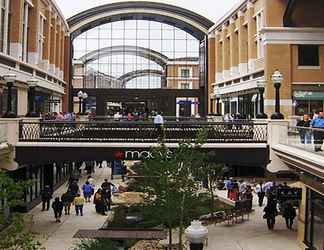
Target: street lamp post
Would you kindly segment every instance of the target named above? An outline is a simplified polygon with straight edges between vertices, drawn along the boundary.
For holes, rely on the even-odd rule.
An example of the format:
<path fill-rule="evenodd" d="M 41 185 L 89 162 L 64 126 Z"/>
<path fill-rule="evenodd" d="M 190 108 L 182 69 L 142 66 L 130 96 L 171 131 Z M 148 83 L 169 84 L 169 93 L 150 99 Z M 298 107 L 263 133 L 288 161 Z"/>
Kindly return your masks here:
<path fill-rule="evenodd" d="M 206 240 L 208 233 L 208 229 L 202 225 L 200 221 L 193 220 L 195 221 L 192 221 L 190 226 L 185 230 L 185 233 L 186 237 L 190 243 L 190 250 L 203 250 L 204 245 L 204 241 Z"/>
<path fill-rule="evenodd" d="M 2 116 L 5 118 L 16 118 L 16 114 L 12 111 L 12 88 L 16 79 L 16 75 L 14 74 L 7 74 L 3 76 L 3 77 L 6 83 L 7 89 L 7 110 L 5 114 Z"/>
<path fill-rule="evenodd" d="M 80 90 L 77 94 L 77 95 L 79 99 L 79 114 L 82 114 L 82 106 L 83 92 Z"/>
<path fill-rule="evenodd" d="M 279 70 L 276 70 L 272 76 L 272 80 L 274 84 L 275 90 L 275 114 L 274 112 L 271 116 L 271 119 L 284 119 L 283 113 L 282 115 L 280 112 L 280 90 L 281 84 L 283 80 L 283 76 Z"/>
<path fill-rule="evenodd" d="M 28 109 L 27 117 L 38 117 L 38 115 L 35 111 L 35 89 L 37 85 L 38 81 L 37 79 L 33 78 L 32 78 L 27 81 L 27 82 L 29 89 Z"/>
<path fill-rule="evenodd" d="M 85 114 L 86 110 L 86 101 L 88 97 L 88 94 L 85 92 L 83 92 L 83 97 L 82 95 L 83 101 L 83 109 L 82 113 Z"/>
<path fill-rule="evenodd" d="M 264 112 L 264 93 L 266 85 L 266 81 L 264 80 L 259 80 L 261 81 L 257 81 L 257 87 L 259 91 L 260 98 L 260 102 L 259 111 L 257 115 L 256 114 L 256 118 L 261 119 L 267 119 L 268 117 Z"/>

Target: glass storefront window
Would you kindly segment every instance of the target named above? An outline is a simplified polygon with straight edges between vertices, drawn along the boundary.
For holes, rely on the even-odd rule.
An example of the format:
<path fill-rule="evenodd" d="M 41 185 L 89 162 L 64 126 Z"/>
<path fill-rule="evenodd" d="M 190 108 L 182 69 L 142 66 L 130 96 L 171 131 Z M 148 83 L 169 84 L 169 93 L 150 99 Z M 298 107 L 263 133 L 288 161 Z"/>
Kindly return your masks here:
<path fill-rule="evenodd" d="M 296 100 L 294 101 L 295 109 L 295 115 L 301 116 L 305 114 L 309 114 L 312 115 L 316 112 L 324 111 L 323 110 L 323 101 L 317 100 Z"/>
<path fill-rule="evenodd" d="M 305 243 L 314 250 L 320 250 L 324 249 L 324 233 L 323 235 L 324 229 L 324 196 L 312 190 L 308 190 L 307 195 L 307 205 L 306 220 Z"/>

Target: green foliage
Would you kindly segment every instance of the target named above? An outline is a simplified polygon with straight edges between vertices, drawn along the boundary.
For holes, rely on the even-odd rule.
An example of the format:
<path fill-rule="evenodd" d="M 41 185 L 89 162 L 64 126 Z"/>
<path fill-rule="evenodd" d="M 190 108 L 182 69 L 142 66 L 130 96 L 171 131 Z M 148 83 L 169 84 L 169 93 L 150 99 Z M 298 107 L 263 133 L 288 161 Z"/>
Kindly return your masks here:
<path fill-rule="evenodd" d="M 116 250 L 117 248 L 117 244 L 112 241 L 108 239 L 101 239 L 99 240 L 82 240 L 72 249 L 75 250 Z"/>
<path fill-rule="evenodd" d="M 36 241 L 33 235 L 28 232 L 25 228 L 22 215 L 20 214 L 12 214 L 9 216 L 6 215 L 6 211 L 8 211 L 12 208 L 18 205 L 21 205 L 23 201 L 22 200 L 25 190 L 31 185 L 32 181 L 16 181 L 7 175 L 4 171 L 0 170 L 0 201 L 5 201 L 4 204 L 0 209 L 0 230 L 2 227 L 2 231 L 0 233 L 0 249 L 13 250 L 34 250 L 43 249 L 38 241 Z"/>

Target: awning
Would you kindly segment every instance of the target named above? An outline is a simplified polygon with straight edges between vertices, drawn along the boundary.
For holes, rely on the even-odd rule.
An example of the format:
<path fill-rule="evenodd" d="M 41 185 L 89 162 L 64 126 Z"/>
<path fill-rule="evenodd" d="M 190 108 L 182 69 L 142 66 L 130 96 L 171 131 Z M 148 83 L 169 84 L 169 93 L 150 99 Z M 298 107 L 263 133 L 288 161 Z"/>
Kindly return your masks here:
<path fill-rule="evenodd" d="M 324 92 L 306 91 L 294 91 L 293 96 L 295 100 L 320 100 L 324 101 Z"/>

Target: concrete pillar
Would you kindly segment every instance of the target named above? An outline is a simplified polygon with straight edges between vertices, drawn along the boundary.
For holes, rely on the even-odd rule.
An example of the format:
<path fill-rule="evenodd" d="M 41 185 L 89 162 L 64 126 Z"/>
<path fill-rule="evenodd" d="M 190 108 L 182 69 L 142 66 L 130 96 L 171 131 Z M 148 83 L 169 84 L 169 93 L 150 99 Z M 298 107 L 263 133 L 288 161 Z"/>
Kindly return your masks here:
<path fill-rule="evenodd" d="M 56 33 L 56 48 L 55 55 L 56 53 L 55 62 L 55 75 L 58 76 L 60 71 L 61 52 L 61 23 L 59 23 L 57 24 Z"/>
<path fill-rule="evenodd" d="M 215 83 L 215 35 L 213 32 L 212 35 L 209 36 L 208 47 L 208 113 L 211 113 L 212 111 L 211 102 L 210 102 L 212 91 L 213 93 L 213 88 L 212 84 Z"/>
<path fill-rule="evenodd" d="M 39 35 L 38 33 L 40 16 L 39 15 L 40 11 L 39 10 L 39 1 L 41 0 L 33 0 L 33 3 L 34 7 L 30 8 L 29 15 L 29 23 L 28 44 L 28 62 L 37 66 L 39 57 L 38 51 Z"/>
<path fill-rule="evenodd" d="M 255 71 L 254 62 L 257 57 L 257 44 L 255 40 L 256 30 L 256 19 L 252 16 L 254 16 L 254 7 L 252 3 L 248 2 L 247 7 L 247 11 L 248 31 L 248 67 L 249 71 Z"/>
<path fill-rule="evenodd" d="M 223 78 L 222 74 L 223 68 L 223 52 L 222 43 L 220 42 L 221 38 L 221 35 L 219 31 L 215 31 L 215 62 L 216 74 L 215 78 L 216 82 L 219 81 Z"/>
<path fill-rule="evenodd" d="M 241 11 L 239 11 L 238 16 L 238 24 L 239 28 L 238 37 L 238 44 L 239 50 L 238 48 L 239 60 L 239 71 L 242 76 L 248 72 L 248 37 L 247 26 L 244 26 L 244 13 Z"/>
<path fill-rule="evenodd" d="M 28 112 L 28 88 L 18 88 L 17 91 L 17 115 L 20 116 L 25 116 Z"/>
<path fill-rule="evenodd" d="M 227 37 L 227 27 L 224 26 L 222 32 L 223 47 L 222 49 L 223 55 L 222 60 L 223 58 L 223 79 L 225 79 L 229 78 L 230 74 L 230 41 Z"/>
<path fill-rule="evenodd" d="M 281 171 L 289 170 L 289 169 L 286 164 L 284 164 L 281 160 L 275 153 L 272 149 L 273 146 L 280 144 L 286 144 L 288 141 L 288 129 L 289 121 L 287 120 L 268 120 L 268 144 L 270 148 L 270 158 L 271 162 L 267 166 L 267 170 L 273 173 L 275 173 Z"/>
<path fill-rule="evenodd" d="M 230 33 L 230 64 L 231 76 L 236 76 L 238 73 L 238 35 L 235 31 L 235 20 L 232 18 L 230 21 L 229 31 Z"/>
<path fill-rule="evenodd" d="M 46 17 L 44 34 L 45 38 L 43 52 L 43 66 L 46 71 L 49 69 L 49 63 L 51 44 L 50 45 L 51 39 L 51 20 L 52 16 L 51 11 L 50 9 L 47 9 L 45 13 L 45 17 Z"/>
<path fill-rule="evenodd" d="M 13 15 L 11 15 L 10 24 L 10 55 L 15 58 L 19 60 L 22 60 L 22 47 L 23 38 L 22 40 L 23 31 L 24 5 L 24 1 L 18 0 L 11 0 L 10 3 L 10 9 L 11 13 L 16 13 Z"/>
<path fill-rule="evenodd" d="M 50 54 L 49 63 L 50 61 L 49 69 L 49 73 L 54 75 L 55 73 L 56 52 L 56 16 L 57 15 L 50 15 L 52 16 L 51 21 L 51 26 L 50 43 Z"/>

